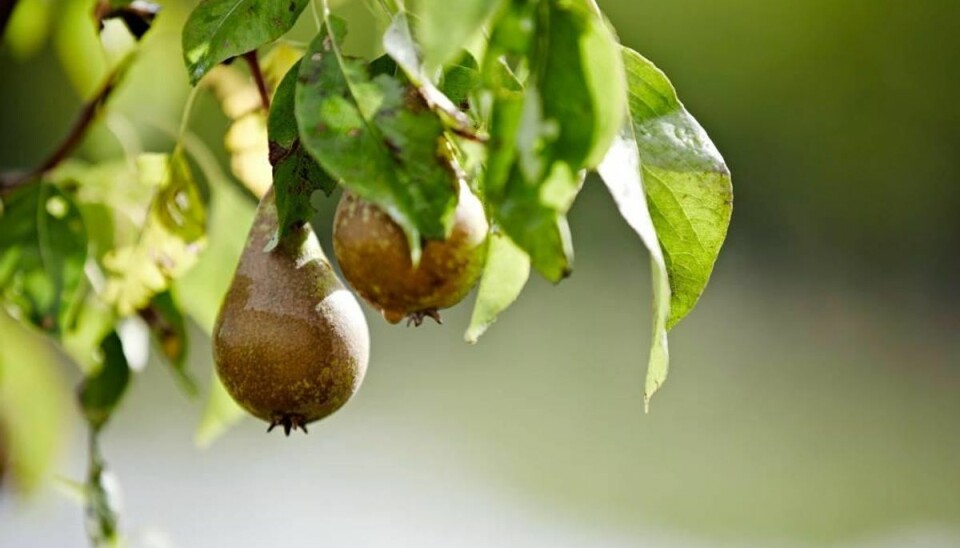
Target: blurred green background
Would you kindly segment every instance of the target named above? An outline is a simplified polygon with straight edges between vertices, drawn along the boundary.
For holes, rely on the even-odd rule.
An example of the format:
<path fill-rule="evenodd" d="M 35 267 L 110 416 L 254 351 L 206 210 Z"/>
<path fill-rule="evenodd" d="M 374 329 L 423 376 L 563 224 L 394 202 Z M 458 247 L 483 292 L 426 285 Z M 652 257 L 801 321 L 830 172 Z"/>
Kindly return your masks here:
<path fill-rule="evenodd" d="M 262 434 L 263 425 L 247 420 L 203 452 L 192 441 L 203 403 L 185 398 L 156 359 L 143 372 L 105 436 L 105 450 L 124 490 L 123 526 L 137 546 L 744 546 L 960 546 L 960 293 L 960 105 L 960 4 L 954 1 L 832 0 L 609 0 L 600 2 L 624 41 L 663 67 L 722 152 L 734 173 L 735 211 L 728 241 L 699 308 L 671 334 L 672 373 L 645 416 L 642 391 L 650 309 L 647 257 L 600 184 L 590 180 L 570 216 L 578 255 L 574 276 L 556 288 L 537 279 L 475 348 L 462 343 L 470 302 L 446 314 L 444 326 L 390 327 L 367 308 L 374 350 L 364 388 L 347 408 L 302 436 L 286 439 Z M 80 54 L 83 39 L 52 31 L 52 40 L 31 57 L 0 48 L 0 167 L 35 165 L 66 130 L 80 102 L 89 59 Z M 170 141 L 148 121 L 178 122 L 187 87 L 180 61 L 178 29 L 192 2 L 165 1 L 163 19 L 116 101 L 150 150 L 169 150 Z M 82 510 L 51 487 L 23 502 L 0 494 L 0 547 L 83 546 Z M 219 257 L 202 264 L 186 291 L 193 307 L 212 315 L 233 265 Z M 221 142 L 227 122 L 211 97 L 201 96 L 194 128 L 228 166 Z M 238 193 L 225 193 L 214 206 L 217 234 L 246 231 L 248 211 Z M 371 54 L 377 30 L 359 1 L 345 3 L 355 52 Z M 81 427 L 75 416 L 57 472 L 79 479 L 85 467 Z M 81 154 L 95 160 L 121 154 L 112 137 L 102 127 L 92 134 Z M 190 367 L 205 379 L 211 367 L 209 340 L 196 328 Z M 333 199 L 320 204 L 316 226 L 328 250 Z M 78 2 L 68 1 L 50 8 L 67 18 Z M 306 16 L 296 34 L 305 39 L 311 30 Z M 73 382 L 79 374 L 65 365 L 63 374 Z M 62 70 L 57 53 L 72 62 Z"/>

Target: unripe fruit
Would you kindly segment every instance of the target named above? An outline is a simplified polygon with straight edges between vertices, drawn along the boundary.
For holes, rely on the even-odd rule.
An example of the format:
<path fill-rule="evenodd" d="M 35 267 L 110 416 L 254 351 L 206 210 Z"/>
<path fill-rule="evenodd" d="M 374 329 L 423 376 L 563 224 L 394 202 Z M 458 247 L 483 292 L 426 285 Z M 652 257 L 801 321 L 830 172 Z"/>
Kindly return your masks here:
<path fill-rule="evenodd" d="M 223 302 L 214 330 L 214 356 L 218 375 L 230 395 L 247 411 L 271 424 L 270 429 L 281 424 L 288 435 L 291 429 L 301 428 L 306 432 L 306 424 L 326 417 L 344 405 L 360 386 L 367 366 L 369 354 L 369 334 L 363 314 L 355 298 L 339 281 L 326 258 L 312 230 L 306 225 L 285 235 L 270 252 L 264 250 L 277 232 L 277 211 L 272 189 L 261 201 L 231 286 Z"/>
<path fill-rule="evenodd" d="M 345 192 L 338 206 L 334 222 L 334 250 L 343 275 L 356 292 L 380 311 L 388 322 L 397 323 L 405 318 L 419 325 L 426 315 L 439 321 L 438 310 L 450 307 L 461 301 L 476 283 L 482 271 L 486 257 L 488 225 L 482 205 L 462 181 L 450 236 L 443 240 L 425 240 L 419 266 L 413 267 L 409 247 L 404 231 L 382 209 L 350 192 Z"/>

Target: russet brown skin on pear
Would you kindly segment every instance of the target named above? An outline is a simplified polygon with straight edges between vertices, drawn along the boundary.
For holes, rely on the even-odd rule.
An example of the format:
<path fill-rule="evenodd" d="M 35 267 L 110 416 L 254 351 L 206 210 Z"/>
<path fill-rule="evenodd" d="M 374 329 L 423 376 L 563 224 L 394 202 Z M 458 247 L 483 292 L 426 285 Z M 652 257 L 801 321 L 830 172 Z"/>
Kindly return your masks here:
<path fill-rule="evenodd" d="M 426 314 L 439 320 L 438 310 L 451 307 L 463 299 L 477 282 L 486 260 L 488 226 L 482 205 L 462 181 L 450 236 L 444 240 L 425 240 L 419 267 L 413 267 L 406 237 L 399 225 L 380 208 L 350 192 L 345 192 L 337 208 L 334 223 L 334 250 L 343 275 L 358 294 L 380 311 L 388 322 L 396 323 L 407 317 L 418 324 Z"/>
<path fill-rule="evenodd" d="M 326 417 L 341 408 L 359 388 L 365 373 L 369 356 L 369 333 L 362 311 L 353 295 L 341 284 L 323 253 L 312 230 L 306 225 L 289 233 L 269 252 L 264 251 L 277 230 L 277 212 L 272 189 L 261 202 L 231 286 L 223 302 L 214 330 L 214 356 L 218 375 L 230 395 L 251 414 L 288 431 Z"/>

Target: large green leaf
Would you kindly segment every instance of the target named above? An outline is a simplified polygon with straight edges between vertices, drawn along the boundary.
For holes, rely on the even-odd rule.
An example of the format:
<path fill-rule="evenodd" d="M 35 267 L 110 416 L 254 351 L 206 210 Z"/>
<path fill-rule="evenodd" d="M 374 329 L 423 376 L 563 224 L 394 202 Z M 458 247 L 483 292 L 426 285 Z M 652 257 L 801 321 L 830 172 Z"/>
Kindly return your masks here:
<path fill-rule="evenodd" d="M 28 492 L 35 490 L 46 475 L 53 462 L 62 439 L 66 409 L 64 403 L 70 400 L 69 392 L 57 375 L 57 360 L 46 341 L 25 329 L 0 308 L 0 445 L 4 446 L 8 464 L 18 487 Z"/>
<path fill-rule="evenodd" d="M 626 108 L 625 82 L 616 42 L 604 22 L 582 2 L 515 2 L 497 20 L 484 70 L 488 86 L 496 89 L 491 124 L 491 155 L 485 193 L 499 224 L 530 257 L 534 267 L 550 281 L 559 281 L 572 269 L 573 251 L 565 216 L 582 185 L 584 170 L 594 168 L 600 162 L 620 128 Z M 531 71 L 523 96 L 500 86 L 504 69 L 499 59 L 502 54 L 526 58 Z"/>
<path fill-rule="evenodd" d="M 614 199 L 622 216 L 641 239 L 650 253 L 653 288 L 653 313 L 651 342 L 644 396 L 647 409 L 651 398 L 667 377 L 669 364 L 667 329 L 670 313 L 670 298 L 671 292 L 666 264 L 645 196 L 639 154 L 632 124 L 627 123 L 608 152 L 598 171 Z"/>
<path fill-rule="evenodd" d="M 383 44 L 385 50 L 397 63 L 409 80 L 415 85 L 428 106 L 435 110 L 448 125 L 463 132 L 471 132 L 471 123 L 469 118 L 458 108 L 456 104 L 434 85 L 424 65 L 419 46 L 414 40 L 405 14 L 401 12 L 396 16 L 384 35 Z"/>
<path fill-rule="evenodd" d="M 293 26 L 309 0 L 204 0 L 193 10 L 183 28 L 182 45 L 184 58 L 191 82 L 195 84 L 216 65 L 228 59 L 249 52 L 282 36 Z"/>
<path fill-rule="evenodd" d="M 311 197 L 315 191 L 320 190 L 329 196 L 337 186 L 337 181 L 324 171 L 301 145 L 295 113 L 296 84 L 300 65 L 298 61 L 288 72 L 279 85 L 274 96 L 268 121 L 268 134 L 270 153 L 270 160 L 273 167 L 273 182 L 278 212 L 278 218 L 281 234 L 293 226 L 308 221 L 315 211 L 310 202 Z"/>
<path fill-rule="evenodd" d="M 425 63 L 429 67 L 437 67 L 449 61 L 480 35 L 484 24 L 491 15 L 502 5 L 504 0 L 458 0 L 454 2 L 447 0 L 414 0 L 407 5 L 416 22 L 415 35 L 420 46 Z"/>
<path fill-rule="evenodd" d="M 599 164 L 621 127 L 626 108 L 624 71 L 617 43 L 604 21 L 580 2 L 551 2 L 548 22 L 542 22 L 539 31 L 544 34 L 543 40 L 545 49 L 535 71 L 537 86 L 541 93 L 544 119 L 558 123 L 556 139 L 549 143 L 553 157 L 571 165 L 575 169 L 591 169 Z"/>
<path fill-rule="evenodd" d="M 79 400 L 85 417 L 93 430 L 100 430 L 106 423 L 121 400 L 127 389 L 130 379 L 130 371 L 119 336 L 113 331 L 102 341 L 100 346 L 103 356 L 103 363 L 101 369 L 85 379 L 81 385 L 79 392 Z"/>
<path fill-rule="evenodd" d="M 527 282 L 530 272 L 530 259 L 523 250 L 518 247 L 505 235 L 498 233 L 490 235 L 490 245 L 486 264 L 481 279 L 474 309 L 469 327 L 465 334 L 465 340 L 471 344 L 476 343 L 480 336 L 495 322 L 497 317 L 516 300 Z"/>
<path fill-rule="evenodd" d="M 59 332 L 67 327 L 79 296 L 78 289 L 83 279 L 83 268 L 87 253 L 87 237 L 81 213 L 71 197 L 49 183 L 40 183 L 27 186 L 12 194 L 0 214 L 0 295 L 18 308 L 22 316 L 46 331 Z"/>
<path fill-rule="evenodd" d="M 177 149 L 171 156 L 159 154 L 145 154 L 138 159 L 140 178 L 151 182 L 145 185 L 157 189 L 138 240 L 130 245 L 118 247 L 104 257 L 103 263 L 108 275 L 107 285 L 103 295 L 105 300 L 116 308 L 120 315 L 127 315 L 148 305 L 153 296 L 166 290 L 172 280 L 182 275 L 196 263 L 198 255 L 205 245 L 206 211 L 200 192 L 181 149 Z"/>
<path fill-rule="evenodd" d="M 383 208 L 405 231 L 414 263 L 419 261 L 421 238 L 444 239 L 449 231 L 457 197 L 458 181 L 449 159 L 444 156 L 442 121 L 435 112 L 427 108 L 418 92 L 390 74 L 369 75 L 368 68 L 362 61 L 345 56 L 340 48 L 345 34 L 344 22 L 328 15 L 320 32 L 311 44 L 301 64 L 296 93 L 296 116 L 303 145 L 327 172 L 359 195 Z"/>
<path fill-rule="evenodd" d="M 622 48 L 629 89 L 629 105 L 643 172 L 643 182 L 653 222 L 664 254 L 672 291 L 669 328 L 675 325 L 693 309 L 706 286 L 728 229 L 732 211 L 732 183 L 730 173 L 722 157 L 701 126 L 681 104 L 673 87 L 665 75 L 649 61 L 629 48 Z"/>

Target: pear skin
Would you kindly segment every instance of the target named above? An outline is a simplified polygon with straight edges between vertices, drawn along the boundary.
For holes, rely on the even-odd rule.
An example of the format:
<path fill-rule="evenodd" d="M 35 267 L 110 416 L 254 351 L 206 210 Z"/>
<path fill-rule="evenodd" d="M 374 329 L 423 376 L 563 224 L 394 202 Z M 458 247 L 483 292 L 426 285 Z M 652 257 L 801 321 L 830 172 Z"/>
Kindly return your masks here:
<path fill-rule="evenodd" d="M 345 192 L 337 208 L 334 223 L 334 251 L 343 275 L 356 292 L 379 311 L 389 323 L 399 323 L 404 317 L 418 325 L 428 316 L 440 321 L 438 310 L 451 307 L 461 301 L 478 281 L 486 259 L 488 225 L 482 205 L 462 181 L 450 235 L 444 240 L 425 240 L 420 263 L 416 268 L 412 264 L 408 242 L 400 226 L 380 208 L 350 192 Z"/>
<path fill-rule="evenodd" d="M 369 359 L 369 332 L 361 309 L 355 298 L 339 281 L 308 224 L 294 230 L 275 242 L 278 226 L 274 194 L 272 188 L 260 202 L 233 280 L 221 307 L 213 333 L 214 357 L 219 378 L 232 397 L 251 414 L 270 423 L 270 430 L 279 425 L 290 431 L 325 417 L 340 409 L 358 389 L 363 379 Z"/>

